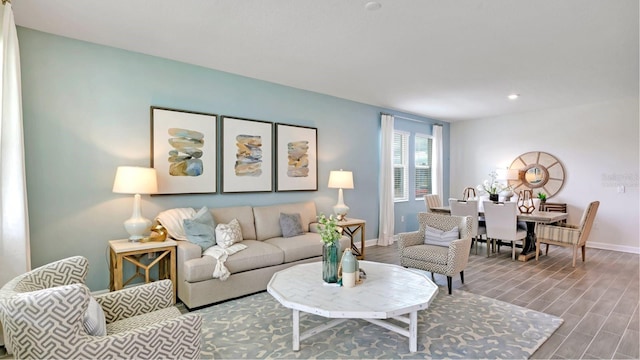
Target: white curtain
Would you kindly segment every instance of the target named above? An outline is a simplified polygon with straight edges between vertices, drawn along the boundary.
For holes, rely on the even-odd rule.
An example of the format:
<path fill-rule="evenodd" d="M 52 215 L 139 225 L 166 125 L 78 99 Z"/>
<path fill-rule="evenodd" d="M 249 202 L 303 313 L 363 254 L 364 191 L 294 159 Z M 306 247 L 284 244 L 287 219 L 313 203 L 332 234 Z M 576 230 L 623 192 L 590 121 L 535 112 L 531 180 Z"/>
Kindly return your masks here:
<path fill-rule="evenodd" d="M 442 204 L 444 204 L 443 193 L 443 156 L 442 125 L 433 125 L 433 129 L 432 132 L 434 140 L 433 147 L 433 170 L 432 177 L 434 194 L 437 194 L 440 198 Z"/>
<path fill-rule="evenodd" d="M 17 33 L 11 5 L 8 1 L 2 8 L 0 43 L 2 50 L 0 81 L 1 85 L 0 92 L 0 189 L 0 287 L 16 276 L 30 270 L 31 265 L 30 260 L 29 233 L 25 171 L 24 160 L 24 147 L 22 118 L 20 60 Z"/>
<path fill-rule="evenodd" d="M 387 246 L 393 243 L 394 229 L 394 194 L 393 171 L 393 144 L 394 122 L 394 117 L 386 114 L 382 114 L 381 119 L 381 145 L 380 168 L 380 184 L 379 235 L 377 244 L 383 246 Z"/>

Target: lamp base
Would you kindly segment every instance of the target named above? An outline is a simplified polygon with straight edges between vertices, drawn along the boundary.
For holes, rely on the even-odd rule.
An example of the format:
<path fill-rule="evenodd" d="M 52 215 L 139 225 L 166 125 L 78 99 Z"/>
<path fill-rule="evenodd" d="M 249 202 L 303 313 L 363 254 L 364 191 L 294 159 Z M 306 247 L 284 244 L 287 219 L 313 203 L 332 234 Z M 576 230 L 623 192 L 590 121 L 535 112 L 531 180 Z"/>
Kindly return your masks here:
<path fill-rule="evenodd" d="M 349 210 L 349 207 L 344 204 L 336 204 L 333 208 L 334 213 L 338 221 L 342 221 L 346 219 L 346 216 Z"/>
<path fill-rule="evenodd" d="M 138 242 L 143 239 L 150 228 L 151 224 L 152 224 L 151 220 L 145 218 L 139 217 L 141 218 L 131 218 L 124 222 L 124 226 L 127 231 L 130 235 L 129 240 L 131 242 Z"/>

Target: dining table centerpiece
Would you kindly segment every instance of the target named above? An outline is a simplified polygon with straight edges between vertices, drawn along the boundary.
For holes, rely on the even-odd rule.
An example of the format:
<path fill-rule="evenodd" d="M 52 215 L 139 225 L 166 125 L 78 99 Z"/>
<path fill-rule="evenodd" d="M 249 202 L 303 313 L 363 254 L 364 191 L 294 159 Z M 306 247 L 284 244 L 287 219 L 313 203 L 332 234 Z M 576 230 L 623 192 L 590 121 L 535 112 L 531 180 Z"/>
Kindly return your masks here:
<path fill-rule="evenodd" d="M 489 179 L 485 180 L 475 188 L 480 192 L 488 193 L 490 201 L 499 201 L 499 196 L 501 192 L 511 192 L 512 196 L 512 192 L 511 186 L 504 184 L 497 180 L 497 171 L 493 171 L 489 173 Z"/>
<path fill-rule="evenodd" d="M 338 273 L 339 263 L 340 245 L 339 240 L 341 237 L 341 232 L 337 224 L 338 220 L 332 215 L 327 218 L 323 213 L 318 217 L 319 227 L 319 233 L 323 242 L 322 263 L 322 275 L 324 282 L 332 284 L 338 282 Z"/>

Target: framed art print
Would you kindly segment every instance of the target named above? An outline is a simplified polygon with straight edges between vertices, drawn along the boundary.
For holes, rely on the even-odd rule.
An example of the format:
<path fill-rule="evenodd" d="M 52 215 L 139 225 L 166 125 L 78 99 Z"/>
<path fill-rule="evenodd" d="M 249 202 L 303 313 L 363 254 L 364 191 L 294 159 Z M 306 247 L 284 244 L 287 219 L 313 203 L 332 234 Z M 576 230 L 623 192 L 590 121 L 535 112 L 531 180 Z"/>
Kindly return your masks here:
<path fill-rule="evenodd" d="M 273 188 L 273 123 L 264 121 L 244 119 L 224 116 L 221 118 L 222 168 L 222 193 L 251 192 L 271 192 Z"/>
<path fill-rule="evenodd" d="M 217 115 L 156 107 L 151 107 L 151 167 L 156 168 L 158 184 L 158 194 L 181 194 L 216 193 L 217 165 Z"/>
<path fill-rule="evenodd" d="M 315 128 L 277 123 L 276 125 L 276 191 L 317 191 L 317 129 Z"/>

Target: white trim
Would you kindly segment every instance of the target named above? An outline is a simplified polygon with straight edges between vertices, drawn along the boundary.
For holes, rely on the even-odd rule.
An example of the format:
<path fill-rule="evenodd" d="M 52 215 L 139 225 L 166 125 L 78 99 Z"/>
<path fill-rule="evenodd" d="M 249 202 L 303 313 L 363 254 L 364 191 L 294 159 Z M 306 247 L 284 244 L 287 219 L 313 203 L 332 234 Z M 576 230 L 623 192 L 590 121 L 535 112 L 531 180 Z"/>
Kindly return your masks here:
<path fill-rule="evenodd" d="M 636 247 L 620 245 L 615 245 L 606 243 L 594 242 L 590 241 L 585 245 L 589 248 L 594 248 L 599 249 L 616 251 L 621 252 L 637 254 L 640 254 L 640 248 Z"/>

